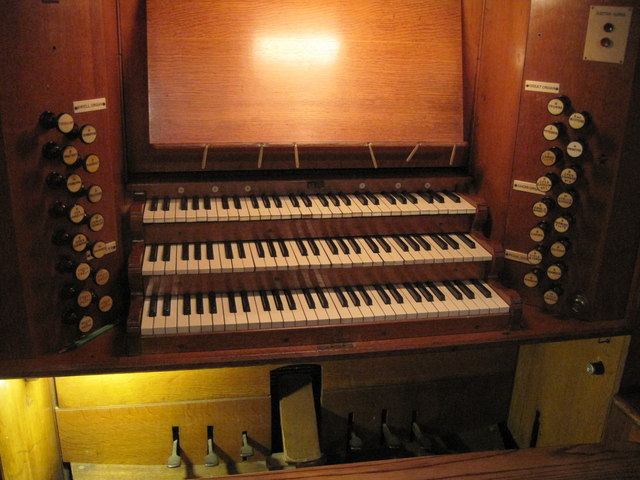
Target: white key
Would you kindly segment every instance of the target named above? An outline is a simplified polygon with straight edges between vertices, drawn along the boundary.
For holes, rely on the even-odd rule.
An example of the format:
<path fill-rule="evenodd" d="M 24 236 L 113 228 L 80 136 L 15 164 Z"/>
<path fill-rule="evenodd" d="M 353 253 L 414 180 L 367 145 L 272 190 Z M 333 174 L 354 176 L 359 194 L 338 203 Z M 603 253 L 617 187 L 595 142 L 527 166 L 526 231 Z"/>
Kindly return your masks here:
<path fill-rule="evenodd" d="M 384 265 L 384 259 L 380 255 L 380 251 L 381 247 L 379 243 L 375 241 L 372 237 L 361 237 L 355 239 L 361 247 L 363 254 L 367 256 L 370 259 L 372 266 L 379 266 Z"/>
<path fill-rule="evenodd" d="M 270 305 L 271 327 L 274 328 L 280 328 L 284 326 L 285 320 L 283 314 L 284 308 L 284 304 L 281 305 L 275 300 L 279 298 L 281 301 L 282 299 L 279 294 L 276 290 L 267 292 L 267 297 L 269 301 Z"/>
<path fill-rule="evenodd" d="M 219 245 L 220 256 L 221 270 L 223 273 L 234 272 L 234 261 L 231 257 L 233 252 L 232 242 L 220 242 Z"/>
<path fill-rule="evenodd" d="M 299 303 L 302 307 L 306 320 L 307 325 L 310 326 L 318 325 L 318 318 L 316 308 L 317 303 L 311 294 L 309 289 L 301 290 L 296 292 L 300 301 Z M 304 291 L 308 292 L 307 293 L 313 302 L 313 309 L 307 300 L 307 296 L 305 295 Z"/>
<path fill-rule="evenodd" d="M 265 291 L 260 292 L 256 292 L 256 304 L 259 314 L 260 329 L 268 329 L 272 328 L 271 311 L 273 302 L 269 294 Z M 268 309 L 268 311 L 263 303 L 263 296 L 266 300 Z"/>
<path fill-rule="evenodd" d="M 224 310 L 222 306 L 222 294 L 219 293 L 211 295 L 208 293 L 204 295 L 203 302 L 206 319 L 203 319 L 202 325 L 203 331 L 209 331 L 209 327 L 214 331 L 225 331 L 225 325 Z M 212 300 L 214 304 L 212 307 Z"/>
<path fill-rule="evenodd" d="M 264 256 L 260 257 L 257 244 L 255 241 L 245 242 L 245 249 L 247 249 L 253 260 L 255 271 L 263 271 L 269 268 L 266 262 L 264 247 L 264 243 L 262 241 L 261 243 L 263 247 L 262 255 Z"/>
<path fill-rule="evenodd" d="M 255 292 L 249 292 L 248 294 L 249 304 L 252 312 L 247 313 L 247 327 L 249 330 L 260 329 L 261 325 L 261 309 L 260 305 L 261 301 L 258 294 Z"/>
<path fill-rule="evenodd" d="M 240 292 L 235 294 L 236 300 L 237 313 L 236 320 L 236 330 L 248 330 L 248 316 L 250 312 L 249 310 L 251 306 L 250 302 L 248 300 L 248 294 L 245 292 Z M 243 296 L 245 300 L 243 303 Z"/>
<path fill-rule="evenodd" d="M 196 260 L 195 253 L 195 244 L 190 243 L 186 245 L 188 246 L 187 274 L 195 274 L 199 273 L 198 268 L 200 263 Z"/>
<path fill-rule="evenodd" d="M 299 327 L 303 327 L 307 325 L 307 311 L 305 310 L 306 302 L 304 296 L 300 290 L 294 290 L 290 292 L 295 304 L 295 310 L 292 310 L 293 315 L 294 319 L 294 326 Z"/>
<path fill-rule="evenodd" d="M 209 271 L 212 273 L 223 273 L 222 260 L 222 256 L 224 253 L 224 249 L 222 248 L 222 244 L 215 242 L 211 242 L 211 249 L 213 253 L 213 258 L 209 260 Z M 205 245 L 205 254 L 207 247 Z"/>
<path fill-rule="evenodd" d="M 154 267 L 156 262 L 151 262 L 150 257 L 153 249 L 153 245 L 145 245 L 142 266 L 142 275 L 145 276 L 152 275 L 154 271 Z"/>
<path fill-rule="evenodd" d="M 426 318 L 435 317 L 439 316 L 439 311 L 434 304 L 433 295 L 428 290 L 424 290 L 431 296 L 425 295 L 425 292 L 418 288 L 417 285 L 413 284 L 412 287 L 417 292 L 420 297 L 420 301 L 415 301 L 409 292 L 407 286 L 404 287 L 407 291 L 408 294 L 411 299 L 413 307 L 415 308 L 420 318 Z M 428 301 L 430 297 L 432 300 Z"/>
<path fill-rule="evenodd" d="M 191 308 L 191 313 L 189 316 L 189 332 L 202 332 L 202 322 L 201 317 L 202 313 L 199 313 L 197 297 L 197 294 L 191 294 L 190 298 Z M 204 312 L 203 308 L 201 311 Z"/>
<path fill-rule="evenodd" d="M 197 210 L 195 210 L 196 217 L 196 221 L 199 222 L 203 222 L 207 221 L 207 212 L 204 208 L 204 200 L 202 197 L 198 196 L 196 199 Z M 192 198 L 189 203 L 192 207 L 194 204 L 194 202 Z"/>
<path fill-rule="evenodd" d="M 217 211 L 217 203 L 214 198 L 208 196 L 209 200 L 208 202 L 210 207 L 210 209 L 204 208 L 204 198 L 203 203 L 204 212 L 206 212 L 206 222 L 214 222 L 219 220 L 219 215 Z"/>
<path fill-rule="evenodd" d="M 177 247 L 176 245 L 168 244 L 163 244 L 160 249 L 159 254 L 161 259 L 164 259 L 165 255 L 165 252 L 168 252 L 170 258 L 166 261 L 162 260 L 162 266 L 164 275 L 176 275 L 176 267 Z"/>
<path fill-rule="evenodd" d="M 249 246 L 250 242 L 233 242 L 233 247 L 234 255 L 237 259 L 237 263 L 241 266 L 238 271 L 242 271 L 246 272 L 251 271 L 255 271 L 255 267 Z M 241 248 L 244 252 L 244 257 L 241 256 Z"/>
<path fill-rule="evenodd" d="M 235 294 L 221 293 L 220 296 L 220 302 L 224 316 L 225 322 L 225 331 L 233 331 L 237 330 L 237 326 L 238 306 L 239 300 Z M 231 312 L 231 301 L 235 306 L 235 312 Z"/>
<path fill-rule="evenodd" d="M 289 209 L 292 215 L 292 218 L 310 218 L 314 215 L 310 208 L 306 206 L 302 199 L 299 195 L 294 195 L 297 201 L 298 206 L 296 207 L 291 199 L 292 198 L 287 197 L 287 201 L 288 201 L 290 205 Z"/>
<path fill-rule="evenodd" d="M 141 335 L 151 335 L 155 333 L 164 333 L 164 328 L 162 332 L 155 332 L 154 327 L 155 317 L 150 316 L 149 314 L 151 303 L 151 297 L 145 297 L 143 302 L 143 306 L 141 314 Z"/>
<path fill-rule="evenodd" d="M 145 204 L 143 212 L 143 223 L 153 223 L 155 211 L 152 211 L 152 204 L 158 201 L 158 199 L 156 198 L 150 198 L 145 201 Z"/>
<path fill-rule="evenodd" d="M 306 251 L 307 255 L 304 255 L 299 246 L 299 243 L 293 240 L 285 240 L 284 242 L 288 249 L 290 254 L 295 261 L 295 268 L 301 269 L 305 269 L 309 268 L 309 258 L 308 260 L 309 253 L 308 248 Z"/>
<path fill-rule="evenodd" d="M 398 294 L 403 298 L 403 302 L 398 305 L 405 311 L 406 318 L 416 318 L 420 317 L 418 309 L 413 305 L 417 302 L 414 301 L 412 296 L 403 285 L 397 284 L 393 284 Z"/>
<path fill-rule="evenodd" d="M 402 265 L 404 262 L 402 258 L 398 255 L 390 248 L 389 252 L 384 244 L 387 240 L 381 241 L 381 238 L 373 238 L 374 243 L 378 246 L 379 250 L 379 255 L 382 259 L 385 265 Z M 391 247 L 390 243 L 388 247 Z"/>
<path fill-rule="evenodd" d="M 365 290 L 382 315 L 381 320 L 393 320 L 397 319 L 402 318 L 402 314 L 401 314 L 395 309 L 391 303 L 385 303 L 382 296 L 379 293 L 374 286 L 365 286 Z"/>
<path fill-rule="evenodd" d="M 327 257 L 324 250 L 320 245 L 321 239 L 307 239 L 302 241 L 307 248 L 308 254 L 308 259 L 310 268 L 327 268 L 331 266 L 331 261 Z M 314 251 L 311 245 L 315 245 L 317 248 L 317 255 Z"/>
<path fill-rule="evenodd" d="M 371 310 L 364 302 L 353 287 L 343 287 L 342 289 L 352 312 L 351 319 L 353 323 L 358 323 L 367 322 L 375 320 L 375 317 Z M 349 291 L 349 290 L 353 293 L 353 298 Z"/>
<path fill-rule="evenodd" d="M 363 305 L 367 307 L 371 313 L 372 317 L 371 316 L 370 321 L 384 321 L 387 319 L 387 315 L 384 310 L 380 307 L 378 303 L 375 299 L 371 294 L 369 287 L 357 287 L 353 289 L 359 297 Z"/>
<path fill-rule="evenodd" d="M 189 315 L 185 313 L 185 294 L 177 295 L 177 318 L 176 333 L 185 333 L 189 332 Z"/>
<path fill-rule="evenodd" d="M 283 307 L 282 316 L 283 314 L 283 326 L 286 328 L 291 328 L 296 326 L 296 311 L 290 308 L 289 302 L 287 296 L 283 290 L 279 290 L 280 298 L 282 299 Z M 291 298 L 294 302 L 295 302 L 295 299 Z M 295 306 L 297 310 L 297 303 Z"/>
<path fill-rule="evenodd" d="M 269 245 L 267 241 L 260 241 L 261 245 L 264 251 L 264 258 L 262 259 L 267 269 L 271 270 L 273 269 L 277 269 L 280 264 L 277 258 L 277 250 L 275 245 L 273 242 L 272 244 L 276 257 L 272 256 L 271 251 Z"/>

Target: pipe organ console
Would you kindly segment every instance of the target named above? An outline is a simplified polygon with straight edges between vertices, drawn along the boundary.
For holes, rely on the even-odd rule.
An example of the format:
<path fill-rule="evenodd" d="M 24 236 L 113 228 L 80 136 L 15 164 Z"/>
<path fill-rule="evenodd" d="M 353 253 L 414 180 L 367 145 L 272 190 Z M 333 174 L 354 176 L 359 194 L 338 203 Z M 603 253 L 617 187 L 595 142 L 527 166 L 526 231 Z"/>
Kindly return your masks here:
<path fill-rule="evenodd" d="M 422 351 L 465 346 L 501 345 L 625 334 L 636 328 L 640 225 L 639 90 L 640 9 L 632 0 L 587 2 L 437 0 L 430 2 L 310 2 L 294 6 L 287 2 L 136 1 L 22 0 L 0 4 L 3 70 L 0 74 L 0 191 L 1 207 L 0 376 L 28 376 L 201 366 Z M 60 353 L 78 347 L 77 356 Z"/>

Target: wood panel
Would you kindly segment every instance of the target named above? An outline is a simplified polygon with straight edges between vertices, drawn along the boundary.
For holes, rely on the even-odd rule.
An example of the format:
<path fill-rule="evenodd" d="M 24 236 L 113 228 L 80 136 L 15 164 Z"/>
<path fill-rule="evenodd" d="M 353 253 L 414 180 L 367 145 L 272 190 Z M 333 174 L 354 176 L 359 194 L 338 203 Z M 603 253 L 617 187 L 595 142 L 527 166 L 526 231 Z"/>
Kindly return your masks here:
<path fill-rule="evenodd" d="M 463 478 L 473 480 L 530 480 L 543 478 L 549 480 L 601 480 L 605 478 L 633 480 L 640 478 L 637 468 L 640 452 L 636 446 L 623 444 L 614 446 L 591 445 L 587 446 L 473 453 L 469 454 L 401 459 L 321 467 L 236 476 L 241 480 L 261 479 L 266 480 L 298 480 L 320 478 L 359 480 L 442 480 L 454 478 Z M 121 479 L 136 480 L 149 478 L 174 479 L 184 478 L 189 469 L 183 469 L 175 475 L 165 474 L 158 468 L 144 471 L 118 466 L 107 466 L 91 465 L 88 476 L 73 476 L 78 480 L 117 480 Z"/>
<path fill-rule="evenodd" d="M 533 443 L 538 446 L 546 446 L 577 443 L 592 443 L 601 441 L 605 423 L 613 395 L 617 391 L 629 341 L 627 336 L 522 346 L 519 355 L 512 401 L 509 417 L 509 428 L 520 447 L 526 447 Z M 591 362 L 603 362 L 604 375 L 588 375 L 586 368 Z"/>
<path fill-rule="evenodd" d="M 0 380 L 0 448 L 1 466 L 0 477 L 9 480 L 40 480 L 44 479 L 63 480 L 62 460 L 59 453 L 59 447 L 53 410 L 53 397 L 49 379 L 34 379 L 28 380 L 17 379 L 13 380 Z"/>
<path fill-rule="evenodd" d="M 242 399 L 154 404 L 101 408 L 57 409 L 56 414 L 63 460 L 69 462 L 152 465 L 165 464 L 171 452 L 173 438 L 172 426 L 180 426 L 180 447 L 185 463 L 204 463 L 203 458 L 207 451 L 207 425 L 214 425 L 217 450 L 221 458 L 235 462 L 241 461 L 240 450 L 243 431 L 247 431 L 256 452 L 256 459 L 263 458 L 270 448 L 270 437 L 271 402 L 268 397 Z"/>
<path fill-rule="evenodd" d="M 149 127 L 151 144 L 228 143 L 270 143 L 280 144 L 392 142 L 409 143 L 458 143 L 462 141 L 462 90 L 460 2 L 450 0 L 435 2 L 343 2 L 336 0 L 319 3 L 260 2 L 256 3 L 189 1 L 170 4 L 147 0 L 147 28 L 150 114 Z"/>
<path fill-rule="evenodd" d="M 640 443 L 640 395 L 636 394 L 624 395 L 617 394 L 613 399 L 606 425 L 604 435 L 604 442 L 609 443 L 624 441 L 636 442 Z"/>

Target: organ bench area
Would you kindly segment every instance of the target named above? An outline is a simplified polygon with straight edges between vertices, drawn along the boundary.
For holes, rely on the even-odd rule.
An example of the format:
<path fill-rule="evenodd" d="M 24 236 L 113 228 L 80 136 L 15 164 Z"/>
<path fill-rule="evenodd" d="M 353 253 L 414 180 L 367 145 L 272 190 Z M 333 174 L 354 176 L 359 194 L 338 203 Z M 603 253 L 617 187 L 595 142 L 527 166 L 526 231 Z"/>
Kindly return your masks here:
<path fill-rule="evenodd" d="M 0 479 L 125 478 L 273 478 L 640 478 L 637 440 L 640 345 L 638 332 L 640 225 L 640 88 L 640 9 L 635 1 L 540 0 L 306 1 L 17 0 L 0 4 L 0 223 Z"/>

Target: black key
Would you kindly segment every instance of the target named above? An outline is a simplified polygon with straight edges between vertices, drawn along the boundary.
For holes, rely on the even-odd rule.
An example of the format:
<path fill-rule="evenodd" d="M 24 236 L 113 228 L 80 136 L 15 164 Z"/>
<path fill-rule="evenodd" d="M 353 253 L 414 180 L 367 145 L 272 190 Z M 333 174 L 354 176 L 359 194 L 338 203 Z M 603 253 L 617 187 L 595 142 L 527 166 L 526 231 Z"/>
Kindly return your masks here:
<path fill-rule="evenodd" d="M 412 284 L 408 283 L 403 283 L 403 285 L 407 290 L 411 296 L 414 302 L 422 302 L 422 298 L 418 291 L 417 290 Z"/>
<path fill-rule="evenodd" d="M 438 235 L 449 245 L 455 250 L 457 250 L 461 247 L 459 247 L 459 243 L 453 239 L 450 235 L 442 233 Z"/>
<path fill-rule="evenodd" d="M 267 195 L 263 194 L 261 197 L 264 207 L 268 209 L 271 208 L 271 203 Z"/>
<path fill-rule="evenodd" d="M 211 210 L 212 206 L 211 205 L 211 197 L 207 195 L 203 197 L 203 205 L 205 210 Z"/>
<path fill-rule="evenodd" d="M 340 287 L 334 287 L 333 289 L 342 307 L 344 308 L 348 307 L 348 303 L 346 298 L 343 293 Z"/>
<path fill-rule="evenodd" d="M 278 209 L 282 208 L 282 204 L 281 200 L 279 196 L 274 194 L 272 196 L 274 204 Z"/>
<path fill-rule="evenodd" d="M 158 209 L 159 200 L 158 197 L 153 197 L 151 203 L 150 207 L 150 211 L 157 211 Z"/>
<path fill-rule="evenodd" d="M 191 298 L 189 293 L 184 293 L 183 296 L 183 315 L 191 315 Z"/>
<path fill-rule="evenodd" d="M 349 197 L 346 195 L 342 193 L 338 193 L 337 195 L 341 200 L 344 204 L 345 206 L 349 206 L 351 205 L 351 201 Z"/>
<path fill-rule="evenodd" d="M 192 198 L 192 209 L 195 210 L 199 210 L 199 197 L 196 195 L 195 194 Z"/>
<path fill-rule="evenodd" d="M 277 256 L 276 249 L 275 251 L 275 246 L 272 240 L 266 240 L 267 248 L 271 257 L 274 258 Z"/>
<path fill-rule="evenodd" d="M 376 206 L 380 204 L 380 201 L 378 197 L 374 194 L 369 193 L 365 193 L 366 197 Z"/>
<path fill-rule="evenodd" d="M 416 283 L 416 286 L 419 291 L 428 302 L 433 302 L 433 297 L 432 293 L 428 290 L 427 289 L 425 285 L 421 283 Z"/>
<path fill-rule="evenodd" d="M 158 245 L 156 244 L 152 244 L 151 247 L 151 249 L 149 257 L 149 261 L 151 262 L 155 262 L 157 261 L 158 253 Z"/>
<path fill-rule="evenodd" d="M 476 279 L 471 279 L 471 283 L 482 293 L 485 298 L 491 298 L 492 294 L 490 290 L 488 290 L 482 282 Z"/>
<path fill-rule="evenodd" d="M 390 305 L 391 301 L 391 300 L 389 296 L 384 290 L 381 285 L 375 285 L 375 288 L 384 304 Z"/>
<path fill-rule="evenodd" d="M 198 261 L 202 259 L 201 250 L 201 244 L 199 243 L 195 243 L 194 246 L 194 259 Z"/>
<path fill-rule="evenodd" d="M 407 204 L 408 202 L 407 200 L 402 193 L 398 192 L 393 192 L 390 194 L 402 204 Z"/>
<path fill-rule="evenodd" d="M 347 240 L 351 246 L 352 250 L 353 248 L 354 253 L 358 255 L 361 254 L 361 249 L 359 245 L 353 238 L 349 237 Z"/>
<path fill-rule="evenodd" d="M 189 251 L 188 244 L 185 243 L 185 244 L 180 245 L 182 246 L 181 259 L 184 261 L 188 261 L 189 259 Z"/>
<path fill-rule="evenodd" d="M 468 247 L 472 249 L 476 248 L 476 244 L 472 239 L 472 238 L 465 234 L 456 234 L 459 239 Z"/>
<path fill-rule="evenodd" d="M 351 300 L 354 305 L 354 306 L 359 307 L 361 304 L 360 300 L 351 286 L 345 286 L 344 288 Z"/>
<path fill-rule="evenodd" d="M 271 311 L 270 303 L 267 295 L 266 291 L 261 291 L 259 292 L 261 299 L 264 312 L 265 311 Z"/>
<path fill-rule="evenodd" d="M 305 288 L 306 289 L 302 289 L 302 291 L 308 306 L 311 310 L 316 308 L 315 302 L 309 290 Z"/>
<path fill-rule="evenodd" d="M 445 190 L 443 192 L 444 196 L 445 195 L 451 200 L 456 203 L 460 203 L 461 201 L 460 197 L 453 192 Z"/>
<path fill-rule="evenodd" d="M 306 288 L 302 288 L 302 294 L 304 295 L 304 299 L 307 301 L 307 305 L 311 310 L 315 310 L 316 306 L 316 302 L 314 301 L 310 291 Z"/>
<path fill-rule="evenodd" d="M 424 283 L 426 284 L 424 285 L 428 286 L 435 296 L 439 301 L 443 301 L 445 300 L 445 296 L 444 295 L 434 283 L 429 281 Z"/>
<path fill-rule="evenodd" d="M 162 210 L 165 211 L 169 211 L 170 207 L 170 197 L 166 196 L 163 199 Z"/>
<path fill-rule="evenodd" d="M 440 248 L 444 250 L 448 250 L 448 244 L 437 235 L 435 234 L 430 234 L 430 239 L 434 241 L 438 246 Z"/>
<path fill-rule="evenodd" d="M 232 313 L 237 313 L 237 310 L 235 298 L 235 294 L 232 292 L 228 292 L 227 295 L 229 306 L 229 311 Z"/>
<path fill-rule="evenodd" d="M 328 308 L 328 301 L 326 297 L 321 289 L 317 287 L 314 288 L 315 292 L 318 297 L 320 304 L 322 308 Z"/>
<path fill-rule="evenodd" d="M 232 198 L 234 206 L 238 210 L 242 208 L 241 205 L 241 203 L 239 197 L 236 195 L 235 194 Z"/>
<path fill-rule="evenodd" d="M 259 208 L 259 206 L 257 198 L 253 195 L 252 195 L 248 198 L 250 198 L 250 203 L 251 201 L 252 208 L 257 209 Z"/>
<path fill-rule="evenodd" d="M 367 306 L 371 306 L 373 303 L 373 301 L 366 290 L 365 290 L 363 286 L 357 286 L 356 288 L 360 293 L 364 300 Z"/>
<path fill-rule="evenodd" d="M 311 207 L 313 203 L 312 202 L 312 201 L 307 195 L 303 193 L 304 194 L 300 194 L 300 197 L 302 201 L 306 207 Z"/>
<path fill-rule="evenodd" d="M 386 242 L 384 238 L 380 237 L 376 237 L 376 239 L 380 244 L 385 252 L 390 253 L 391 251 L 392 250 L 390 245 Z"/>
<path fill-rule="evenodd" d="M 206 245 L 206 251 L 207 259 L 209 260 L 213 260 L 215 259 L 214 254 L 213 242 L 207 242 Z"/>
<path fill-rule="evenodd" d="M 158 296 L 153 294 L 150 298 L 150 302 L 148 314 L 149 317 L 156 317 L 157 315 L 157 310 Z"/>
<path fill-rule="evenodd" d="M 228 210 L 229 208 L 229 203 L 228 198 L 225 194 L 221 197 L 221 201 L 223 209 Z"/>
<path fill-rule="evenodd" d="M 248 313 L 246 312 L 251 312 L 249 298 L 248 300 L 248 295 L 246 291 L 241 291 L 240 294 L 243 312 Z"/>
<path fill-rule="evenodd" d="M 246 258 L 246 254 L 243 242 L 242 241 L 238 241 L 237 244 L 237 246 L 239 258 L 243 259 Z"/>
<path fill-rule="evenodd" d="M 327 198 L 322 194 L 317 194 L 317 196 L 321 203 L 323 207 L 328 207 L 329 204 Z"/>
<path fill-rule="evenodd" d="M 164 244 L 163 247 L 162 261 L 165 262 L 166 262 L 170 261 L 171 257 L 171 245 L 167 244 Z"/>
<path fill-rule="evenodd" d="M 400 237 L 394 237 L 396 236 L 392 237 L 395 242 L 402 251 L 407 252 L 409 251 L 409 247 L 408 246 Z"/>
<path fill-rule="evenodd" d="M 166 317 L 170 315 L 171 313 L 171 302 L 172 298 L 171 294 L 166 293 L 168 294 L 164 294 L 163 298 L 162 315 Z"/>
<path fill-rule="evenodd" d="M 337 247 L 331 238 L 327 238 L 329 239 L 325 239 L 325 243 L 328 245 L 330 250 L 333 255 L 337 255 L 338 253 L 338 249 Z"/>
<path fill-rule="evenodd" d="M 274 300 L 274 302 L 275 306 L 278 311 L 283 311 L 283 303 L 278 291 L 276 290 L 272 290 L 271 293 Z"/>
<path fill-rule="evenodd" d="M 444 280 L 446 281 L 441 282 L 454 297 L 457 300 L 462 300 L 462 293 L 449 281 Z"/>
<path fill-rule="evenodd" d="M 417 192 L 418 195 L 423 198 L 426 202 L 431 204 L 434 203 L 434 199 L 430 192 Z"/>
<path fill-rule="evenodd" d="M 302 256 L 308 256 L 308 251 L 301 239 L 296 239 L 295 242 Z"/>
<path fill-rule="evenodd" d="M 201 293 L 196 293 L 195 297 L 196 313 L 202 315 L 204 312 L 203 298 L 203 294 Z"/>
<path fill-rule="evenodd" d="M 288 196 L 293 206 L 293 207 L 298 208 L 300 206 L 298 198 L 293 194 L 289 194 Z"/>
<path fill-rule="evenodd" d="M 379 248 L 375 243 L 371 237 L 363 237 L 366 243 L 373 253 L 378 254 L 379 252 Z"/>
<path fill-rule="evenodd" d="M 187 197 L 182 196 L 180 202 L 180 210 L 185 211 L 187 210 L 188 206 L 187 201 Z"/>
<path fill-rule="evenodd" d="M 420 250 L 420 246 L 416 241 L 411 235 L 407 235 L 409 236 L 403 236 L 402 238 L 409 246 L 411 248 L 415 251 L 419 251 Z"/>
<path fill-rule="evenodd" d="M 412 203 L 412 204 L 416 204 L 418 203 L 418 199 L 412 194 L 407 192 L 402 192 L 403 196 L 408 199 L 408 201 Z"/>
<path fill-rule="evenodd" d="M 340 202 L 338 198 L 335 194 L 330 193 L 326 195 L 331 201 L 334 205 L 334 206 L 338 207 L 340 204 Z"/>
<path fill-rule="evenodd" d="M 312 252 L 314 256 L 319 256 L 320 253 L 319 248 L 316 243 L 314 239 L 308 239 L 307 242 L 308 242 Z"/>
<path fill-rule="evenodd" d="M 259 258 L 263 258 L 265 257 L 265 253 L 264 248 L 261 241 L 260 242 L 259 240 L 255 242 L 258 255 Z"/>
<path fill-rule="evenodd" d="M 232 259 L 234 258 L 232 248 L 231 242 L 230 241 L 226 241 L 225 243 L 224 241 L 225 257 L 227 259 Z"/>
<path fill-rule="evenodd" d="M 368 204 L 368 200 L 366 196 L 361 193 L 356 193 L 355 196 L 360 202 L 363 206 L 367 206 Z"/>
<path fill-rule="evenodd" d="M 209 293 L 208 291 L 209 309 L 209 313 L 212 314 L 217 314 L 216 294 L 212 291 L 210 291 Z"/>
<path fill-rule="evenodd" d="M 289 252 L 287 247 L 283 240 L 279 240 L 277 241 L 281 251 L 283 257 L 287 258 L 288 256 L 289 258 Z"/>
<path fill-rule="evenodd" d="M 337 238 L 336 240 L 343 253 L 343 254 L 348 255 L 350 252 L 348 247 L 345 242 L 342 238 Z"/>
<path fill-rule="evenodd" d="M 429 192 L 433 197 L 436 202 L 440 203 L 444 203 L 444 198 L 440 193 L 433 191 L 429 191 Z"/>
<path fill-rule="evenodd" d="M 386 287 L 389 291 L 397 303 L 401 304 L 404 302 L 404 298 L 401 295 L 397 290 L 393 284 L 386 284 Z"/>
<path fill-rule="evenodd" d="M 431 251 L 431 246 L 422 235 L 414 235 L 413 238 L 418 244 L 420 247 L 427 251 Z"/>
<path fill-rule="evenodd" d="M 381 192 L 382 196 L 392 205 L 394 205 L 397 203 L 395 198 L 392 194 L 385 192 Z"/>
<path fill-rule="evenodd" d="M 475 299 L 475 295 L 472 290 L 471 290 L 460 280 L 454 280 L 453 283 L 467 298 L 471 299 Z"/>
<path fill-rule="evenodd" d="M 284 288 L 283 292 L 285 296 L 289 310 L 293 310 L 292 311 L 297 309 L 297 306 L 292 294 L 290 290 Z"/>

